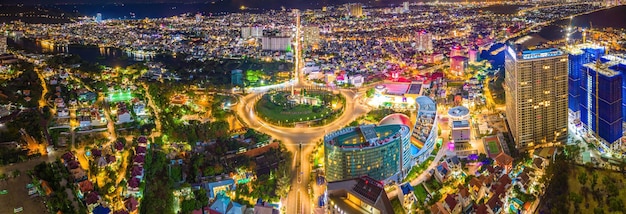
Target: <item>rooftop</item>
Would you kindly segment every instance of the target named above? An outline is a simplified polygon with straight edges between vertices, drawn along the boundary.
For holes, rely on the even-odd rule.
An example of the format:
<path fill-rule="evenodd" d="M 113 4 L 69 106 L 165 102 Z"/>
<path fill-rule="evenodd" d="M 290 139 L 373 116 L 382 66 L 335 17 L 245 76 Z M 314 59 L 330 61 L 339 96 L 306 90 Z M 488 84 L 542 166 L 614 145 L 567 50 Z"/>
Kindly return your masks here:
<path fill-rule="evenodd" d="M 347 198 L 347 194 L 354 196 L 363 202 L 378 210 L 383 211 L 380 213 L 393 213 L 393 209 L 385 191 L 382 183 L 368 176 L 363 176 L 363 177 L 331 182 L 328 183 L 328 190 L 330 198 L 336 202 L 345 211 L 355 211 L 347 213 L 352 213 L 361 211 L 360 208 L 355 206 L 353 199 L 349 200 L 344 199 Z M 345 204 L 348 206 L 341 206 Z"/>
<path fill-rule="evenodd" d="M 450 108 L 448 112 L 449 115 L 453 117 L 461 117 L 466 116 L 469 114 L 469 110 L 467 107 L 461 106 L 455 106 L 457 107 Z"/>
<path fill-rule="evenodd" d="M 411 120 L 408 116 L 401 113 L 393 113 L 395 114 L 391 114 L 385 117 L 379 122 L 379 126 L 382 125 L 387 125 L 394 124 L 401 125 L 412 126 Z"/>
<path fill-rule="evenodd" d="M 403 135 L 408 134 L 410 128 L 405 125 L 390 124 L 388 125 L 381 125 L 377 126 L 371 125 L 365 125 L 357 127 L 350 127 L 332 133 L 325 136 L 325 143 L 342 147 L 353 147 L 358 148 L 371 146 L 374 147 L 384 144 L 402 136 Z"/>
<path fill-rule="evenodd" d="M 453 121 L 452 123 L 452 127 L 453 129 L 464 128 L 469 128 L 469 121 L 467 120 L 460 120 L 458 121 Z"/>
<path fill-rule="evenodd" d="M 507 47 L 508 54 L 516 59 L 525 60 L 530 60 L 535 59 L 552 57 L 565 55 L 564 52 L 558 49 L 557 46 L 550 41 L 545 39 L 537 34 L 533 34 L 509 40 L 507 43 L 508 49 Z"/>
<path fill-rule="evenodd" d="M 415 99 L 418 106 L 418 110 L 417 117 L 414 130 L 413 131 L 413 135 L 416 139 L 422 143 L 424 143 L 433 130 L 434 125 L 436 116 L 436 105 L 435 101 L 430 98 L 431 97 L 422 96 Z"/>
<path fill-rule="evenodd" d="M 615 56 L 611 55 L 607 55 L 607 56 L 602 57 L 602 61 L 604 61 L 604 63 L 600 62 L 601 61 L 588 63 L 583 65 L 583 67 L 588 68 L 603 75 L 607 77 L 614 77 L 620 75 L 621 73 L 620 71 L 626 70 L 626 60 L 622 58 Z"/>

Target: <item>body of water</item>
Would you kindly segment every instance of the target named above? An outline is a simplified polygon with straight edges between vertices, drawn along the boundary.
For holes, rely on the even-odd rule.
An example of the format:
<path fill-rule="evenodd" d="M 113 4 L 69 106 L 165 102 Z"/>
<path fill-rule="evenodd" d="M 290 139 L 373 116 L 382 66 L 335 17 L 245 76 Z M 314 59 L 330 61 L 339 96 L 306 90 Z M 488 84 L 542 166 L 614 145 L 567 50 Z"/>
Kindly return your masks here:
<path fill-rule="evenodd" d="M 31 53 L 63 53 L 76 54 L 86 61 L 92 62 L 111 67 L 123 67 L 139 62 L 135 58 L 116 48 L 102 48 L 95 46 L 91 46 L 73 45 L 61 47 L 50 47 L 35 40 L 22 38 L 17 40 L 9 39 L 8 44 L 10 48 L 24 50 Z M 573 26 L 589 27 L 587 24 L 592 22 L 594 27 L 603 27 L 626 28 L 626 11 L 626 6 L 620 6 L 576 17 L 572 21 Z M 148 12 L 154 8 L 148 7 L 144 8 L 146 16 L 163 16 L 168 14 L 175 15 L 179 14 L 189 8 L 201 8 L 196 4 L 186 5 L 184 4 L 157 4 L 156 8 L 160 8 L 160 12 L 156 11 Z M 539 34 L 548 39 L 561 39 L 564 35 L 563 30 L 559 27 L 555 26 L 550 26 L 542 29 Z M 179 58 L 173 58 L 171 55 L 165 54 L 155 56 L 152 60 L 165 63 L 183 60 Z M 124 8 L 128 7 L 126 11 L 130 11 L 135 9 L 146 4 L 136 4 L 132 6 L 122 5 L 112 6 L 109 10 L 114 11 L 119 7 Z M 484 55 L 485 58 L 489 58 L 499 65 L 503 61 L 502 56 L 490 56 Z M 556 25 L 563 24 L 569 24 L 569 19 L 556 22 Z M 95 6 L 84 5 L 80 8 L 94 7 Z M 323 4 L 329 1 L 321 1 L 315 4 Z M 175 5 L 176 9 L 171 9 L 172 11 L 167 10 Z M 126 12 L 118 11 L 120 16 Z M 137 13 L 136 17 L 144 13 Z M 233 4 L 234 1 L 230 1 L 229 4 Z M 70 8 L 75 6 L 66 6 Z M 318 6 L 310 6 L 316 8 Z"/>
<path fill-rule="evenodd" d="M 610 27 L 615 28 L 626 28 L 626 5 L 622 5 L 608 9 L 599 11 L 592 13 L 575 17 L 571 20 L 571 24 L 578 27 L 589 28 L 592 24 L 594 28 L 606 28 Z M 569 19 L 565 19 L 556 23 L 556 24 L 561 25 L 569 25 L 570 21 Z"/>
<path fill-rule="evenodd" d="M 8 38 L 7 43 L 9 48 L 17 50 L 23 50 L 29 53 L 39 53 L 56 54 L 65 53 L 74 55 L 78 55 L 84 60 L 92 63 L 96 63 L 110 67 L 125 67 L 143 61 L 157 61 L 165 63 L 174 61 L 175 60 L 183 60 L 175 58 L 168 54 L 160 54 L 151 58 L 136 58 L 133 56 L 128 54 L 124 51 L 116 48 L 107 48 L 103 47 L 79 45 L 55 46 L 46 45 L 46 43 L 37 40 L 24 38 Z"/>

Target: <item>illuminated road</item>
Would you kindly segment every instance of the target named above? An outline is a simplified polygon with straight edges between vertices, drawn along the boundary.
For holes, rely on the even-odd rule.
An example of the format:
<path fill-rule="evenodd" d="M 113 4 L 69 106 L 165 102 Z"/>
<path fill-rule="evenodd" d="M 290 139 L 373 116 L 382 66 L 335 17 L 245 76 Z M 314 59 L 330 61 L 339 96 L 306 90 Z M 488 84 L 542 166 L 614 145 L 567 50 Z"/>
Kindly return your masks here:
<path fill-rule="evenodd" d="M 236 106 L 235 110 L 245 124 L 249 127 L 268 134 L 281 141 L 286 145 L 286 148 L 294 154 L 294 159 L 300 158 L 302 171 L 302 182 L 297 182 L 299 173 L 296 169 L 296 161 L 294 161 L 292 171 L 293 178 L 291 191 L 290 191 L 286 201 L 287 213 L 298 213 L 296 203 L 297 197 L 301 197 L 302 201 L 308 203 L 298 203 L 304 206 L 300 209 L 308 213 L 312 210 L 309 206 L 313 202 L 308 195 L 307 185 L 309 182 L 311 166 L 308 160 L 315 144 L 319 140 L 321 140 L 326 133 L 342 128 L 359 117 L 367 113 L 369 109 L 359 104 L 355 101 L 359 96 L 355 91 L 343 89 L 339 91 L 346 99 L 346 105 L 343 114 L 333 122 L 321 127 L 295 128 L 278 127 L 261 121 L 256 115 L 254 111 L 254 105 L 261 95 L 254 93 L 241 98 L 241 102 Z M 300 142 L 302 145 L 302 152 L 298 152 Z"/>
<path fill-rule="evenodd" d="M 281 127 L 262 122 L 256 115 L 253 109 L 256 102 L 261 96 L 260 90 L 249 90 L 251 93 L 240 98 L 240 102 L 234 107 L 235 112 L 241 117 L 242 122 L 250 128 L 266 133 L 283 142 L 288 150 L 294 154 L 294 159 L 292 167 L 292 181 L 291 188 L 286 199 L 281 200 L 286 208 L 286 213 L 311 213 L 314 207 L 311 204 L 318 204 L 313 201 L 318 196 L 310 197 L 309 194 L 308 184 L 310 181 L 310 175 L 312 167 L 308 160 L 317 142 L 322 139 L 325 134 L 342 128 L 359 117 L 367 113 L 369 109 L 363 105 L 359 104 L 358 100 L 362 93 L 347 89 L 336 90 L 346 98 L 346 104 L 344 107 L 344 113 L 334 121 L 324 126 L 317 127 L 293 128 Z M 295 80 L 293 86 L 294 90 L 298 90 L 302 87 L 311 85 L 305 82 L 301 70 L 302 66 L 300 62 L 301 58 L 299 43 L 296 46 L 296 69 Z M 300 32 L 300 27 L 299 22 L 297 23 L 296 37 L 299 38 Z M 300 164 L 299 168 L 297 165 L 298 161 Z M 302 147 L 300 150 L 300 143 Z"/>

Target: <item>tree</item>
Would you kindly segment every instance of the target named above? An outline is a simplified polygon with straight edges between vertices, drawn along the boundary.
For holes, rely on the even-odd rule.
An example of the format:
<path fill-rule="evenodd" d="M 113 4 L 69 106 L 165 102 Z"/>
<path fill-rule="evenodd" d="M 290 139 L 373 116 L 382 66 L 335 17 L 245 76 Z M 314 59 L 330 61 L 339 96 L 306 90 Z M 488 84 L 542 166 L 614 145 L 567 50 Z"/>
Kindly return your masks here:
<path fill-rule="evenodd" d="M 199 188 L 201 189 L 194 192 L 194 193 L 196 200 L 200 206 L 201 207 L 207 206 L 209 201 L 206 190 L 203 188 Z"/>
<path fill-rule="evenodd" d="M 591 182 L 592 190 L 595 190 L 595 187 L 597 183 L 598 178 L 598 174 L 595 172 L 593 172 L 592 175 Z"/>
<path fill-rule="evenodd" d="M 292 177 L 289 168 L 284 164 L 282 164 L 277 170 L 277 180 L 276 191 L 276 195 L 281 198 L 286 196 L 290 189 L 291 181 Z"/>
<path fill-rule="evenodd" d="M 366 91 L 366 96 L 369 98 L 373 97 L 373 96 L 375 93 L 375 89 L 373 88 L 369 89 Z"/>
<path fill-rule="evenodd" d="M 183 214 L 187 214 L 192 212 L 192 211 L 196 209 L 197 205 L 196 200 L 191 199 L 187 199 L 182 201 L 180 207 L 181 205 L 181 210 Z"/>
<path fill-rule="evenodd" d="M 583 187 L 586 183 L 587 179 L 587 174 L 584 172 L 583 172 L 577 177 L 579 182 Z"/>
<path fill-rule="evenodd" d="M 609 200 L 609 211 L 614 212 L 620 212 L 624 211 L 624 201 L 617 197 L 610 197 Z"/>
<path fill-rule="evenodd" d="M 593 210 L 594 214 L 603 214 L 605 213 L 602 207 L 595 207 Z"/>
<path fill-rule="evenodd" d="M 19 169 L 15 169 L 17 170 L 12 171 L 12 174 L 13 178 L 16 178 L 20 176 L 21 175 L 21 171 Z"/>

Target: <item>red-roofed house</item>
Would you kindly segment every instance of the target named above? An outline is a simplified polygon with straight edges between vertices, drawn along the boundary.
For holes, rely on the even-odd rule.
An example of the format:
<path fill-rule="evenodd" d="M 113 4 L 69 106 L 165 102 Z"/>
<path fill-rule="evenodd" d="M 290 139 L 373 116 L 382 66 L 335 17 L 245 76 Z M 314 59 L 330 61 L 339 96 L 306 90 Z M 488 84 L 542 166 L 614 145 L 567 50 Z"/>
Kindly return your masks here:
<path fill-rule="evenodd" d="M 490 211 L 492 211 L 492 213 L 499 213 L 502 208 L 503 204 L 499 197 L 495 196 L 493 196 L 488 200 L 486 204 Z"/>
<path fill-rule="evenodd" d="M 126 209 L 130 212 L 133 212 L 138 209 L 137 208 L 139 204 L 137 200 L 133 197 L 132 196 L 127 199 L 126 199 L 124 204 L 125 204 Z"/>
<path fill-rule="evenodd" d="M 92 182 L 88 180 L 86 180 L 81 182 L 78 184 L 81 192 L 84 193 L 90 192 L 94 190 L 94 187 Z"/>
<path fill-rule="evenodd" d="M 450 214 L 450 212 L 445 209 L 441 202 L 437 202 L 431 206 L 430 210 L 432 214 Z"/>
<path fill-rule="evenodd" d="M 443 203 L 444 208 L 451 213 L 460 213 L 462 209 L 462 205 L 457 199 L 456 195 L 454 194 L 448 194 L 444 200 L 445 203 Z"/>
<path fill-rule="evenodd" d="M 495 159 L 495 163 L 499 166 L 503 168 L 506 172 L 510 172 L 510 171 L 512 168 L 513 158 L 510 156 L 504 153 L 500 153 Z"/>

